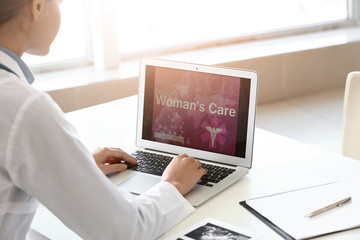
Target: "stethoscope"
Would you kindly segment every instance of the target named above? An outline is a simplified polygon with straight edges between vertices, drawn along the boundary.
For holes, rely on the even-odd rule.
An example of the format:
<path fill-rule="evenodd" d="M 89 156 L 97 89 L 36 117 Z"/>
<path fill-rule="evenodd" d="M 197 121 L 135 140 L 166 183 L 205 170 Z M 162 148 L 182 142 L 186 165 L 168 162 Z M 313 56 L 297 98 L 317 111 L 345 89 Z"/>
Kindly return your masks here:
<path fill-rule="evenodd" d="M 0 69 L 2 69 L 10 73 L 12 73 L 18 77 L 19 77 L 16 73 L 4 65 L 2 64 L 0 64 Z"/>

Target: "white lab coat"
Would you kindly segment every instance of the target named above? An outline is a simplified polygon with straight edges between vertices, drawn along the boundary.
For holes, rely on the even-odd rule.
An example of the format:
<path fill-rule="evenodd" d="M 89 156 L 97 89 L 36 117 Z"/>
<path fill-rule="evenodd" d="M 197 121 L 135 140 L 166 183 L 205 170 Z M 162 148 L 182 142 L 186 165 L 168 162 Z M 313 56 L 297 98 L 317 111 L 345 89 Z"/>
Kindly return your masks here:
<path fill-rule="evenodd" d="M 19 60 L 6 54 L 0 50 L 0 63 L 14 71 L 16 75 L 0 69 L 0 240 L 25 239 L 39 201 L 55 214 L 60 220 L 84 239 L 154 239 L 172 227 L 195 210 L 181 195 L 174 186 L 168 183 L 160 183 L 145 194 L 137 197 L 125 191 L 118 190 L 102 173 L 96 166 L 90 152 L 83 144 L 71 124 L 64 118 L 64 114 L 47 94 L 38 91 L 29 85 L 26 80 L 23 68 L 19 66 Z"/>

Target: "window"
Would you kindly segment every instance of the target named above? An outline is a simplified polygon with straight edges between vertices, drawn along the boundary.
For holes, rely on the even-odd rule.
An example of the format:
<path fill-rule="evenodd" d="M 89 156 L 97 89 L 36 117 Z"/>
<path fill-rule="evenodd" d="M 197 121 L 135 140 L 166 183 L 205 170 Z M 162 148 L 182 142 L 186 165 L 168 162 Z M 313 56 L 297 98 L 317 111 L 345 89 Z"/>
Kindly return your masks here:
<path fill-rule="evenodd" d="M 50 55 L 46 57 L 36 57 L 25 55 L 24 60 L 34 66 L 45 66 L 49 70 L 49 65 L 66 64 L 77 62 L 84 63 L 92 62 L 96 65 L 102 65 L 106 68 L 109 64 L 116 67 L 120 58 L 124 60 L 143 56 L 150 52 L 156 54 L 179 51 L 186 49 L 213 46 L 224 44 L 298 33 L 306 31 L 340 27 L 355 23 L 354 17 L 359 17 L 358 0 L 215 0 L 101 0 L 72 0 L 62 2 L 62 25 L 57 38 L 53 44 Z"/>
<path fill-rule="evenodd" d="M 264 33 L 325 23 L 344 21 L 349 18 L 347 0 L 227 0 L 181 0 L 177 1 L 161 0 L 150 1 L 146 0 L 118 0 L 118 11 L 119 53 L 123 55 L 131 53 L 178 46 L 230 39 L 234 39 Z"/>

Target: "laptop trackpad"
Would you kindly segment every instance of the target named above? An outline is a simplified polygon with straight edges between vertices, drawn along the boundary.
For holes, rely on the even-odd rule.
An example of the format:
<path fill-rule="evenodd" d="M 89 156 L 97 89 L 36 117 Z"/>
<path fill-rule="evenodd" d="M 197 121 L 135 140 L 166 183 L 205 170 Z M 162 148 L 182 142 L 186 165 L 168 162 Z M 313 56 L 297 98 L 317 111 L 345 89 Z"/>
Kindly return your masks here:
<path fill-rule="evenodd" d="M 135 175 L 126 180 L 118 185 L 119 188 L 124 189 L 132 193 L 139 194 L 141 194 L 145 192 L 151 188 L 155 185 L 160 182 L 160 178 L 155 176 L 138 174 L 135 174 Z"/>

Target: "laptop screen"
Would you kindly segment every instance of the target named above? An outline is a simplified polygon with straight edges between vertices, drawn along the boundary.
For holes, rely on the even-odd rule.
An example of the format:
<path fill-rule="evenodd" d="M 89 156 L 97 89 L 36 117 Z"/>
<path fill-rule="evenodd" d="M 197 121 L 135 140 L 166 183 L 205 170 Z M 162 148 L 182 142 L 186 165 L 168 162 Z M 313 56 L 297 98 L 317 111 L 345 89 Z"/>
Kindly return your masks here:
<path fill-rule="evenodd" d="M 246 150 L 250 89 L 250 79 L 246 78 L 222 75 L 197 71 L 193 71 L 148 65 L 146 66 L 145 87 L 142 139 L 147 140 L 217 153 L 245 158 Z"/>
<path fill-rule="evenodd" d="M 210 66 L 155 59 L 143 59 L 141 63 L 139 81 L 139 93 L 136 146 L 141 148 L 174 154 L 185 153 L 196 158 L 249 168 L 252 164 L 252 157 L 257 90 L 257 74 L 253 71 L 214 66 Z"/>

